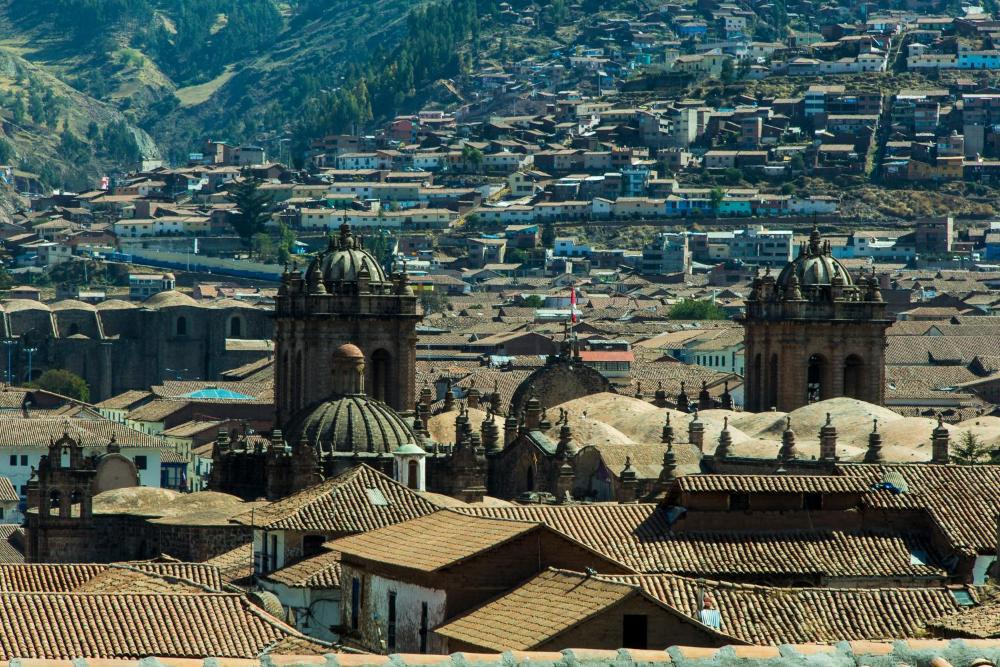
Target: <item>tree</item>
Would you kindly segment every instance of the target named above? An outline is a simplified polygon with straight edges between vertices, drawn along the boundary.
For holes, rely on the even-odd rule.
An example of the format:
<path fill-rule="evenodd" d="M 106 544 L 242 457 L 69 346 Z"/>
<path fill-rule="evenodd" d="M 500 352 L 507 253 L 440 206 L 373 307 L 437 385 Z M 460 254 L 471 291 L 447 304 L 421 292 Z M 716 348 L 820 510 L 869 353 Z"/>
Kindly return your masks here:
<path fill-rule="evenodd" d="M 273 258 L 275 253 L 273 241 L 271 237 L 267 232 L 262 231 L 253 235 L 251 239 L 251 245 L 252 253 L 261 261 L 267 261 Z"/>
<path fill-rule="evenodd" d="M 522 303 L 524 307 L 533 308 L 542 308 L 544 305 L 544 301 L 543 297 L 537 294 L 530 294 L 523 298 Z"/>
<path fill-rule="evenodd" d="M 953 460 L 960 465 L 976 465 L 1000 461 L 1000 448 L 994 449 L 983 443 L 977 435 L 970 431 L 966 431 L 952 453 Z"/>
<path fill-rule="evenodd" d="M 295 249 L 296 237 L 294 232 L 289 226 L 282 222 L 278 223 L 278 243 L 276 253 L 276 259 L 278 263 L 284 264 L 288 262 Z"/>
<path fill-rule="evenodd" d="M 669 314 L 669 318 L 679 320 L 723 320 L 728 318 L 723 310 L 710 300 L 684 299 L 671 307 Z"/>
<path fill-rule="evenodd" d="M 472 167 L 474 171 L 478 172 L 483 164 L 484 156 L 481 150 L 469 144 L 465 144 L 462 149 L 462 161 L 468 166 Z"/>
<path fill-rule="evenodd" d="M 552 248 L 555 244 L 556 235 L 554 226 L 552 222 L 547 222 L 543 225 L 541 239 L 542 246 L 546 248 Z"/>
<path fill-rule="evenodd" d="M 252 238 L 257 234 L 264 231 L 266 223 L 270 220 L 270 210 L 271 199 L 270 195 L 260 190 L 261 181 L 254 179 L 247 179 L 238 183 L 230 194 L 230 199 L 235 203 L 238 210 L 231 218 L 231 224 L 245 246 L 250 247 Z"/>
<path fill-rule="evenodd" d="M 428 290 L 424 289 L 418 292 L 418 298 L 425 315 L 435 313 L 442 313 L 449 309 L 449 300 L 446 293 L 437 289 Z"/>
<path fill-rule="evenodd" d="M 723 61 L 721 68 L 720 79 L 724 84 L 731 84 L 735 79 L 735 70 L 732 59 L 727 59 Z"/>
<path fill-rule="evenodd" d="M 72 372 L 62 369 L 51 369 L 44 372 L 35 382 L 29 383 L 30 387 L 36 388 L 62 395 L 80 401 L 85 402 L 89 400 L 89 388 L 85 380 Z"/>
<path fill-rule="evenodd" d="M 709 196 L 711 206 L 713 214 L 717 217 L 722 203 L 725 197 L 724 191 L 719 187 L 715 187 L 710 191 Z"/>

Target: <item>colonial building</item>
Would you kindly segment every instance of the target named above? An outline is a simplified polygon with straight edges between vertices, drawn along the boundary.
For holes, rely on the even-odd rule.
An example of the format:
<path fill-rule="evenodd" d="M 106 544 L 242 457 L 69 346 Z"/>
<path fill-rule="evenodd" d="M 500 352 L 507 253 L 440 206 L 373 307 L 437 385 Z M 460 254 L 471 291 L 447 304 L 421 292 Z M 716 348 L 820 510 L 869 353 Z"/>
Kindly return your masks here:
<path fill-rule="evenodd" d="M 787 412 L 809 403 L 840 396 L 846 396 L 881 405 L 885 397 L 885 352 L 886 330 L 891 323 L 885 316 L 885 305 L 874 275 L 864 278 L 860 284 L 855 284 L 848 270 L 833 256 L 829 242 L 824 242 L 815 227 L 808 242 L 801 247 L 797 258 L 785 267 L 776 279 L 768 272 L 754 280 L 743 320 L 745 331 L 745 406 L 748 411 L 761 412 L 773 408 Z"/>

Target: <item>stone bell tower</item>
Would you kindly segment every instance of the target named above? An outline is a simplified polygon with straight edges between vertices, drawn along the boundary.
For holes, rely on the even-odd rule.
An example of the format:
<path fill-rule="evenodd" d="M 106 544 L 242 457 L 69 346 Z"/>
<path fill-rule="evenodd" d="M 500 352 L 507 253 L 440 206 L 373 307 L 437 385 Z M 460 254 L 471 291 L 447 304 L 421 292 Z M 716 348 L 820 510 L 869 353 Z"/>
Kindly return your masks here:
<path fill-rule="evenodd" d="M 846 268 L 833 257 L 829 242 L 824 242 L 815 226 L 808 241 L 802 245 L 797 258 L 783 268 L 776 280 L 769 272 L 754 279 L 742 321 L 745 332 L 745 409 L 758 413 L 773 408 L 786 412 L 816 401 L 845 396 L 880 405 L 884 403 L 886 330 L 891 323 L 885 314 L 885 306 L 874 275 L 863 277 L 859 284 L 855 284 Z"/>
<path fill-rule="evenodd" d="M 337 238 L 331 238 L 328 249 L 313 260 L 305 271 L 294 269 L 283 273 L 275 307 L 275 398 L 278 425 L 284 427 L 292 415 L 311 404 L 324 400 L 336 393 L 340 382 L 332 368 L 334 352 L 342 345 L 353 342 L 367 359 L 364 381 L 367 396 L 386 403 L 399 413 L 413 410 L 415 402 L 416 325 L 422 317 L 417 312 L 417 300 L 403 273 L 386 275 L 376 258 L 364 249 L 361 240 L 353 235 L 350 226 L 344 223 Z"/>

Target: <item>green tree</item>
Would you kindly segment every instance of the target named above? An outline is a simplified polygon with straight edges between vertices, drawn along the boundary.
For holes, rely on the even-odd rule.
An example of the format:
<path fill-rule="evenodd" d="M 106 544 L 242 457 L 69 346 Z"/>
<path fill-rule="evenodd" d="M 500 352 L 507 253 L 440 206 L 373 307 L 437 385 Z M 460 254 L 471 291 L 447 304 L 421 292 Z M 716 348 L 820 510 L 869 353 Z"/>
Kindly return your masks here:
<path fill-rule="evenodd" d="M 735 79 L 735 69 L 731 58 L 723 61 L 721 68 L 720 79 L 724 84 L 731 84 Z"/>
<path fill-rule="evenodd" d="M 552 222 L 547 222 L 543 225 L 541 239 L 542 246 L 546 248 L 552 248 L 555 244 L 556 234 L 554 226 Z"/>
<path fill-rule="evenodd" d="M 952 458 L 958 465 L 975 465 L 1000 462 L 1000 448 L 992 448 L 985 444 L 974 432 L 966 431 L 952 452 Z"/>
<path fill-rule="evenodd" d="M 522 303 L 524 307 L 533 308 L 540 308 L 544 306 L 544 300 L 542 296 L 535 294 L 530 294 L 522 299 Z"/>
<path fill-rule="evenodd" d="M 251 245 L 252 255 L 255 255 L 259 261 L 268 261 L 274 259 L 275 253 L 274 243 L 270 235 L 265 230 L 254 234 L 251 238 Z"/>
<path fill-rule="evenodd" d="M 293 230 L 283 222 L 279 222 L 278 227 L 278 240 L 276 252 L 276 259 L 278 263 L 285 264 L 290 260 L 295 248 L 296 236 Z"/>
<path fill-rule="evenodd" d="M 718 217 L 722 202 L 725 198 L 725 192 L 719 187 L 714 187 L 709 193 L 709 198 L 712 211 L 714 216 Z"/>
<path fill-rule="evenodd" d="M 423 309 L 424 315 L 435 313 L 442 313 L 448 310 L 449 306 L 449 298 L 445 292 L 434 289 L 423 289 L 418 292 L 418 299 Z"/>
<path fill-rule="evenodd" d="M 271 199 L 270 195 L 260 189 L 261 181 L 253 179 L 246 179 L 236 185 L 230 194 L 231 201 L 236 204 L 238 210 L 231 218 L 231 224 L 245 246 L 250 247 L 252 238 L 257 234 L 264 231 L 266 223 L 270 220 L 270 211 Z"/>
<path fill-rule="evenodd" d="M 61 369 L 51 369 L 44 372 L 35 382 L 29 383 L 29 386 L 58 394 L 84 402 L 89 401 L 89 388 L 85 380 L 79 376 L 67 370 Z"/>
<path fill-rule="evenodd" d="M 683 300 L 673 305 L 669 312 L 669 318 L 679 320 L 723 320 L 728 318 L 724 311 L 710 300 L 683 299 Z"/>
<path fill-rule="evenodd" d="M 481 150 L 476 147 L 469 144 L 465 144 L 462 149 L 462 159 L 465 165 L 472 168 L 475 172 L 479 172 L 483 164 L 484 156 Z"/>

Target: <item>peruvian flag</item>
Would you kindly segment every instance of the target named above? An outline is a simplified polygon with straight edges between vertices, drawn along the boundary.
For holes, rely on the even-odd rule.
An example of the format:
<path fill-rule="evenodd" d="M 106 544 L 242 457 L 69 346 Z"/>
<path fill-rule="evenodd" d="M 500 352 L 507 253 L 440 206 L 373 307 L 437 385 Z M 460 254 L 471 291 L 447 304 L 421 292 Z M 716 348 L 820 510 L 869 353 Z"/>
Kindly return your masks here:
<path fill-rule="evenodd" d="M 577 299 L 576 294 L 575 285 L 571 285 L 570 290 L 571 321 L 573 324 L 577 323 L 577 315 L 576 311 Z"/>

